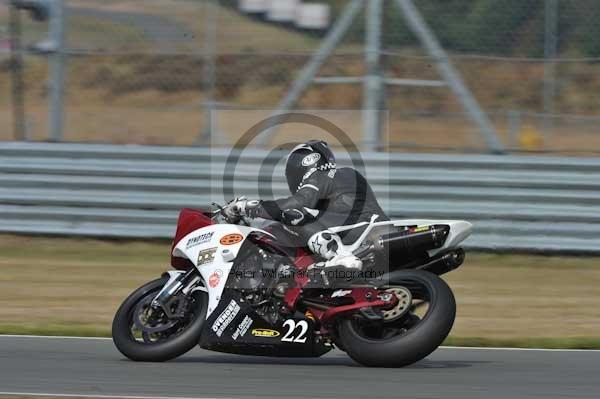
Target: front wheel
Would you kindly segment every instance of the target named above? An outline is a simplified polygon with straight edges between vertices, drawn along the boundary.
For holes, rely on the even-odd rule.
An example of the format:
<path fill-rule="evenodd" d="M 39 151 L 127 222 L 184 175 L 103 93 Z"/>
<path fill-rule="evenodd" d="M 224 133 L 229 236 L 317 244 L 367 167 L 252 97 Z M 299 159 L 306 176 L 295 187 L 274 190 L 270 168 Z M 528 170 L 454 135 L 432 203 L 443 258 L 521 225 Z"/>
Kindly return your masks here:
<path fill-rule="evenodd" d="M 339 332 L 344 348 L 352 359 L 366 366 L 381 367 L 401 367 L 412 364 L 424 358 L 437 349 L 448 335 L 454 323 L 456 310 L 454 295 L 443 279 L 429 272 L 413 270 L 404 270 L 391 273 L 389 286 L 383 287 L 382 290 L 391 293 L 400 299 L 396 308 L 383 313 L 383 320 L 374 322 L 358 317 L 353 317 L 343 320 L 339 326 Z"/>
<path fill-rule="evenodd" d="M 119 351 L 128 358 L 135 361 L 161 362 L 175 358 L 189 351 L 198 343 L 206 317 L 207 309 L 207 295 L 203 292 L 195 292 L 189 297 L 176 298 L 173 302 L 173 309 L 184 316 L 176 318 L 168 318 L 161 309 L 153 309 L 150 305 L 153 299 L 167 282 L 169 278 L 162 278 L 147 283 L 132 293 L 123 303 L 118 310 L 113 320 L 112 331 L 113 342 Z"/>

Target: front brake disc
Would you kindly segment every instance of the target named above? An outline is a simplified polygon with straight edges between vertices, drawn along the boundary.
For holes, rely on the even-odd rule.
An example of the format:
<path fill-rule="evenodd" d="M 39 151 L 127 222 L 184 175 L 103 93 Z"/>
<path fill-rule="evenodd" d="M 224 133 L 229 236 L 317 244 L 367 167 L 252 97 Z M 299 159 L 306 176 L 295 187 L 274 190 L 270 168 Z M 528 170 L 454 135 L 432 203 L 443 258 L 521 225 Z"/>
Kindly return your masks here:
<path fill-rule="evenodd" d="M 136 307 L 134 311 L 133 318 L 134 323 L 138 330 L 144 333 L 150 334 L 154 334 L 166 331 L 172 328 L 177 324 L 178 320 L 168 320 L 165 322 L 158 322 L 151 326 L 148 313 L 148 310 L 155 311 L 150 309 L 150 304 L 153 298 L 149 297 L 148 298 L 140 302 Z"/>

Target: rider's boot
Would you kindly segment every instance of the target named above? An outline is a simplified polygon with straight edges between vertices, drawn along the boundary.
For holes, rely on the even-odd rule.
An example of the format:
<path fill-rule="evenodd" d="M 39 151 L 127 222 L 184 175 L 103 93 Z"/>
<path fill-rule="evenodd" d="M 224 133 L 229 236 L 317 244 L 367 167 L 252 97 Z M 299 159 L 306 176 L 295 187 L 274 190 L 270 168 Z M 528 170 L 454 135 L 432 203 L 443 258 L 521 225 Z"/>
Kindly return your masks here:
<path fill-rule="evenodd" d="M 313 267 L 322 270 L 321 274 L 324 278 L 325 284 L 334 283 L 330 280 L 345 281 L 351 280 L 354 273 L 362 270 L 362 261 L 351 252 L 345 251 L 341 238 L 336 234 L 330 231 L 326 230 L 313 235 L 309 240 L 307 245 L 311 251 L 325 259 L 325 261 L 317 263 Z"/>

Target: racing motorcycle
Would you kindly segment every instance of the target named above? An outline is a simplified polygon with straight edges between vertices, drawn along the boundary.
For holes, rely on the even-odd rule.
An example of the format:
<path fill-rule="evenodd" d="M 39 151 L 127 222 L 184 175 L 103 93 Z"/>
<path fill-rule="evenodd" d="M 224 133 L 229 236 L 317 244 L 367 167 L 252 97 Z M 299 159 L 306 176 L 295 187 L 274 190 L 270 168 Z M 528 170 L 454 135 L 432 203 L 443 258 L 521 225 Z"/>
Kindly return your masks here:
<path fill-rule="evenodd" d="M 349 231 L 359 232 L 357 240 L 343 245 L 363 261 L 363 268 L 358 275 L 329 278 L 330 270 L 323 268 L 307 249 L 286 245 L 286 227 L 270 221 L 254 227 L 246 218 L 229 219 L 221 206 L 214 211 L 181 210 L 171 255 L 172 270 L 134 291 L 122 304 L 116 313 L 112 327 L 113 341 L 120 352 L 131 360 L 159 362 L 175 358 L 189 351 L 196 345 L 208 350 L 247 355 L 298 357 L 318 357 L 337 347 L 363 366 L 400 367 L 417 362 L 432 353 L 446 338 L 454 323 L 456 307 L 452 291 L 439 276 L 457 268 L 463 263 L 465 254 L 460 245 L 471 233 L 472 225 L 465 221 L 409 220 L 378 221 L 376 214 L 370 221 L 331 229 L 342 236 Z"/>

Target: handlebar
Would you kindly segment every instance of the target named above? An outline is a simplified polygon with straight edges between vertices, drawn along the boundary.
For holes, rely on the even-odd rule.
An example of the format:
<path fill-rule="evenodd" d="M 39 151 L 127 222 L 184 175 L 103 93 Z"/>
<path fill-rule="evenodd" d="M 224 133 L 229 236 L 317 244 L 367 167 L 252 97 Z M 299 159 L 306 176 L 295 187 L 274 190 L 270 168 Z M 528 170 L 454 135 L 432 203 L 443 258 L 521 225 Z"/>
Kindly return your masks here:
<path fill-rule="evenodd" d="M 228 205 L 237 200 L 233 198 L 230 202 L 222 206 L 215 202 L 211 204 L 218 209 L 212 212 L 213 216 L 212 219 L 214 219 L 218 216 L 221 215 L 225 220 L 228 224 L 233 224 L 237 225 L 241 222 L 246 226 L 250 226 L 250 224 L 244 215 L 238 214 L 237 219 L 232 219 L 225 213 L 225 209 L 226 209 Z"/>

